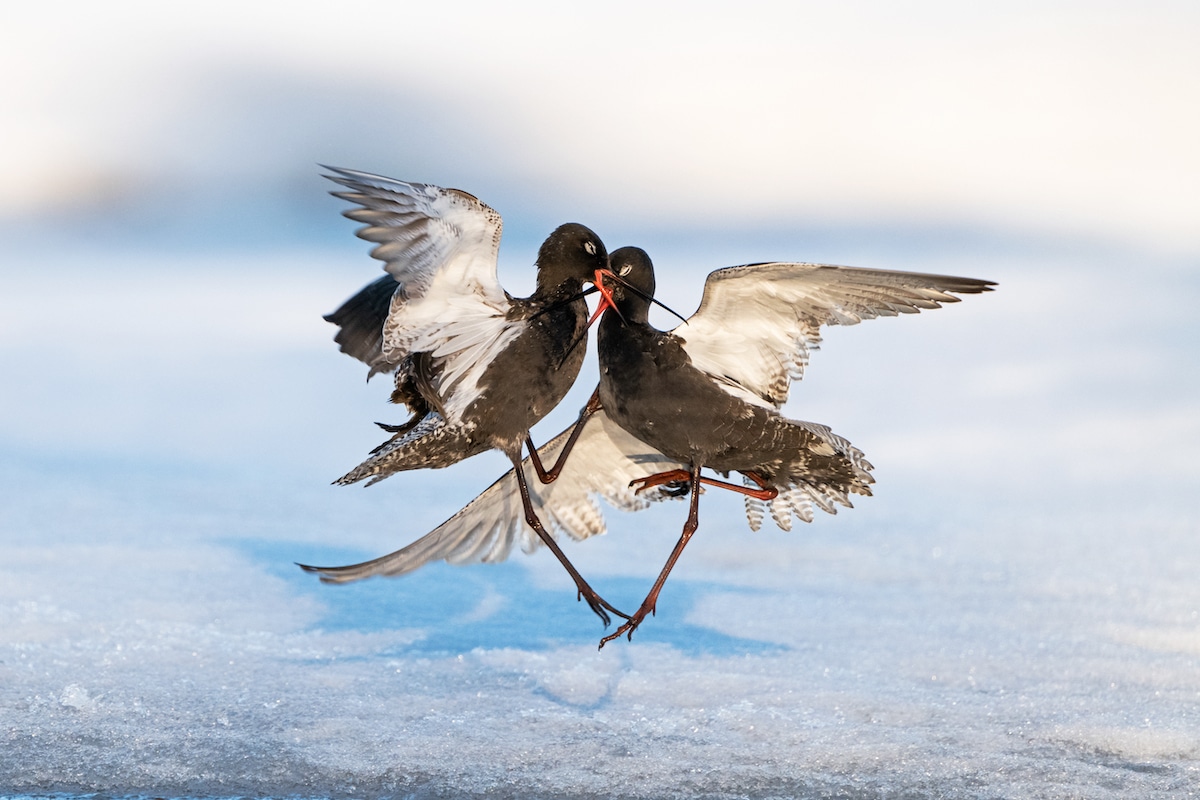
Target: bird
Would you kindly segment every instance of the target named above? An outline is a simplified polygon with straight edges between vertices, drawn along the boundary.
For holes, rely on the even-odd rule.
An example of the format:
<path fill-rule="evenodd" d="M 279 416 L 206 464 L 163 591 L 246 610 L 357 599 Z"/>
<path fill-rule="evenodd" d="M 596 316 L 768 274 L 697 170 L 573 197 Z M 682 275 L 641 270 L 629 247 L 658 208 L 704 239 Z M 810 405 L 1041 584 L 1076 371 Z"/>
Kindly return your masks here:
<path fill-rule="evenodd" d="M 607 267 L 607 250 L 599 237 L 584 225 L 569 222 L 556 228 L 538 249 L 536 289 L 529 298 L 513 298 L 497 281 L 497 259 L 502 227 L 501 215 L 468 192 L 328 166 L 328 178 L 344 188 L 332 194 L 356 205 L 343 214 L 364 225 L 356 235 L 377 245 L 370 254 L 383 262 L 386 275 L 367 285 L 326 318 L 340 327 L 335 339 L 341 350 L 369 365 L 368 378 L 380 372 L 395 372 L 392 402 L 406 405 L 412 416 L 402 425 L 381 425 L 394 435 L 334 484 L 375 483 L 399 471 L 445 467 L 492 448 L 503 452 L 513 463 L 525 520 L 573 576 L 579 594 L 607 626 L 609 611 L 625 617 L 589 587 L 544 528 L 532 506 L 522 465 L 522 449 L 528 446 L 539 480 L 552 480 L 563 461 L 546 471 L 530 438 L 530 429 L 557 405 L 573 385 L 584 358 L 589 317 L 582 287 Z M 327 568 L 299 565 L 320 574 Z"/>
<path fill-rule="evenodd" d="M 717 270 L 708 276 L 699 310 L 671 332 L 660 331 L 648 322 L 649 307 L 656 287 L 651 257 L 641 248 L 623 247 L 610 254 L 610 271 L 601 279 L 610 280 L 613 306 L 603 311 L 597 335 L 600 372 L 599 401 L 611 422 L 664 456 L 685 465 L 633 480 L 635 493 L 659 486 L 690 495 L 689 511 L 682 534 L 643 603 L 614 633 L 601 639 L 600 646 L 625 634 L 629 639 L 648 614 L 653 614 L 665 581 L 699 524 L 698 506 L 701 484 L 736 491 L 753 502 L 769 504 L 776 519 L 812 502 L 826 510 L 852 506 L 848 495 L 871 495 L 872 467 L 860 449 L 822 424 L 789 419 L 780 413 L 792 380 L 800 377 L 821 324 L 851 324 L 873 316 L 915 312 L 959 299 L 953 295 L 987 292 L 993 283 L 977 279 L 796 263 L 761 263 Z M 705 467 L 727 477 L 732 472 L 742 473 L 745 486 L 701 475 Z"/>
<path fill-rule="evenodd" d="M 689 330 L 686 349 L 695 363 L 707 364 L 721 376 L 719 384 L 735 392 L 741 385 L 749 396 L 777 409 L 786 402 L 791 382 L 802 378 L 811 351 L 821 343 L 820 328 L 829 325 L 852 325 L 866 319 L 935 308 L 960 299 L 951 294 L 990 291 L 990 281 L 806 263 L 773 263 L 716 270 L 708 278 L 700 309 L 674 332 Z M 579 417 L 587 424 L 574 425 L 548 440 L 539 450 L 544 460 L 556 459 L 570 437 L 577 437 L 572 457 L 553 484 L 531 486 L 532 504 L 551 531 L 578 541 L 606 533 L 606 520 L 598 500 L 622 512 L 636 512 L 660 501 L 682 501 L 682 489 L 691 490 L 688 461 L 671 458 L 618 426 L 598 401 L 599 387 Z M 406 574 L 436 560 L 458 565 L 503 562 L 517 545 L 528 554 L 543 544 L 525 525 L 515 470 L 508 471 L 468 504 L 425 535 L 393 553 L 363 563 L 325 570 L 323 579 L 338 582 Z M 745 496 L 748 527 L 758 530 L 767 511 L 779 529 L 789 530 L 794 519 L 812 523 L 815 508 L 834 515 L 839 504 L 850 506 L 847 495 L 809 481 L 801 483 L 768 500 Z M 646 486 L 650 477 L 682 470 L 689 480 Z M 835 437 L 827 427 L 806 423 L 818 436 Z M 869 476 L 871 465 L 858 453 L 858 467 Z M 851 446 L 838 436 L 835 440 L 844 450 Z"/>

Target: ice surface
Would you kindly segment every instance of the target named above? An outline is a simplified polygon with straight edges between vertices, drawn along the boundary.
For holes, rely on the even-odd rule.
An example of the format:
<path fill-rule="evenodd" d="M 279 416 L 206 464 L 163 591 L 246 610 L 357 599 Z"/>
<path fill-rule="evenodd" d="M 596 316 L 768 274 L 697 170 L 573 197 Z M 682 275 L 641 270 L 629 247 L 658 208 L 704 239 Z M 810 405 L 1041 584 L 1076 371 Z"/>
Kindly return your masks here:
<path fill-rule="evenodd" d="M 403 579 L 324 587 L 291 562 L 332 563 L 382 554 L 430 529 L 500 474 L 504 460 L 485 455 L 450 470 L 398 476 L 368 490 L 328 485 L 380 439 L 371 422 L 400 416 L 384 403 L 386 380 L 363 384 L 365 369 L 336 352 L 321 316 L 376 273 L 361 253 L 191 260 L 30 253 L 4 263 L 0 319 L 0 794 L 211 796 L 1046 798 L 1190 797 L 1200 793 L 1200 469 L 1200 410 L 1196 271 L 1139 254 L 1013 251 L 964 262 L 963 252 L 877 252 L 855 264 L 968 274 L 1000 281 L 999 292 L 929 314 L 831 331 L 788 410 L 847 436 L 877 465 L 877 496 L 790 532 L 747 530 L 738 499 L 706 493 L 700 527 L 650 619 L 633 638 L 595 650 L 602 629 L 546 552 L 494 566 L 431 566 Z M 678 534 L 683 506 L 667 503 L 641 515 L 609 514 L 610 535 L 567 548 L 578 566 L 617 606 L 636 606 Z M 694 308 L 706 270 L 776 252 L 730 257 L 642 241 L 661 264 L 663 296 L 681 311 Z M 564 425 L 587 396 L 583 384 L 537 438 Z M 60 265 L 88 263 L 85 279 L 64 281 Z"/>

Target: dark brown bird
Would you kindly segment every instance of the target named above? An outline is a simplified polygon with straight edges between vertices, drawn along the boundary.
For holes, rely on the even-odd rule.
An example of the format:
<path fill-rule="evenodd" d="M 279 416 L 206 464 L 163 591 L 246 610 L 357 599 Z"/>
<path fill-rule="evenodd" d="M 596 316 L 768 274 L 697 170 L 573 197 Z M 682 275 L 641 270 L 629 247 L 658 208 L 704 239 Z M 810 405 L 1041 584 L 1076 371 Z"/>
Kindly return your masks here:
<path fill-rule="evenodd" d="M 812 502 L 833 513 L 836 504 L 850 506 L 849 494 L 870 495 L 871 468 L 861 451 L 823 425 L 787 419 L 779 413 L 792 379 L 799 378 L 821 324 L 853 324 L 865 318 L 930 309 L 958 299 L 953 294 L 988 292 L 991 282 L 966 278 L 806 264 L 769 263 L 723 269 L 709 274 L 699 310 L 671 333 L 657 330 L 648 323 L 649 304 L 656 288 L 652 263 L 643 249 L 624 247 L 610 255 L 613 307 L 604 312 L 598 332 L 600 373 L 599 398 L 605 414 L 618 426 L 665 457 L 685 465 L 632 481 L 638 492 L 656 486 L 691 495 L 689 515 L 677 545 L 640 608 L 600 645 L 632 631 L 655 609 L 657 598 L 672 568 L 698 526 L 700 484 L 714 485 L 748 495 L 752 522 L 754 503 L 766 503 L 782 526 L 795 513 L 810 520 Z M 748 486 L 700 476 L 704 467 L 722 474 L 741 472 Z"/>
<path fill-rule="evenodd" d="M 364 224 L 357 235 L 378 245 L 371 254 L 384 262 L 388 275 L 371 283 L 326 318 L 341 327 L 335 338 L 342 350 L 370 365 L 370 372 L 395 371 L 393 401 L 407 405 L 413 417 L 401 426 L 382 426 L 395 434 L 360 465 L 335 482 L 344 485 L 366 480 L 369 485 L 402 470 L 445 467 L 489 449 L 502 450 L 514 464 L 526 521 L 555 553 L 574 579 L 579 592 L 607 625 L 606 609 L 623 616 L 588 586 L 542 526 L 530 502 L 524 473 L 519 468 L 527 442 L 540 478 L 547 480 L 556 472 L 544 470 L 529 439 L 530 429 L 557 405 L 572 386 L 584 358 L 589 314 L 582 290 L 608 262 L 600 237 L 583 225 L 569 222 L 553 231 L 538 251 L 536 291 L 529 298 L 513 298 L 497 281 L 497 258 L 502 226 L 500 214 L 466 192 L 334 168 L 329 178 L 349 190 L 333 193 L 358 205 L 345 215 Z M 353 567 L 303 567 L 328 581 L 341 582 Z"/>

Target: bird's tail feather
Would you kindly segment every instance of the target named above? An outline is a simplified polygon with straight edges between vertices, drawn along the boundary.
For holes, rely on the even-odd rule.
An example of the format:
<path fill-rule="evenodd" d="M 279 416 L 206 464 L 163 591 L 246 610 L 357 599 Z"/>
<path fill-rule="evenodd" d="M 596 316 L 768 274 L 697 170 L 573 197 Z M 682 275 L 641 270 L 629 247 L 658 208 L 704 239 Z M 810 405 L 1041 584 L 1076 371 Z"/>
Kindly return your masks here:
<path fill-rule="evenodd" d="M 781 530 L 791 530 L 793 516 L 805 522 L 813 522 L 814 507 L 830 514 L 837 514 L 837 505 L 852 508 L 849 494 L 868 496 L 872 494 L 870 487 L 874 480 L 870 473 L 874 466 L 865 458 L 864 453 L 844 438 L 832 432 L 828 427 L 812 423 L 791 421 L 817 437 L 816 443 L 807 447 L 814 454 L 824 449 L 823 469 L 814 469 L 815 463 L 808 461 L 805 468 L 799 469 L 786 476 L 787 484 L 773 500 L 763 501 L 747 496 L 746 501 L 747 520 L 753 530 L 759 530 L 766 510 Z M 749 479 L 743 479 L 748 486 L 753 485 Z"/>
<path fill-rule="evenodd" d="M 463 427 L 448 425 L 437 412 L 430 412 L 419 423 L 376 448 L 372 455 L 356 467 L 335 481 L 335 485 L 348 485 L 364 480 L 371 485 L 397 472 L 425 468 L 440 468 L 449 466 L 489 448 L 484 444 L 473 443 Z"/>

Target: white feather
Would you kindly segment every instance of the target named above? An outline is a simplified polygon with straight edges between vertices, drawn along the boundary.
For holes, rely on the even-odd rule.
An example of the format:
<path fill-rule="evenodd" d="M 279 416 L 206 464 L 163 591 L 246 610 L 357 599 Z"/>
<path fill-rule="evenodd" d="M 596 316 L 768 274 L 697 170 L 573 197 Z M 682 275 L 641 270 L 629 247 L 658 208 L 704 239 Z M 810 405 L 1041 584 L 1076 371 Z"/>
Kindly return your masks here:
<path fill-rule="evenodd" d="M 510 299 L 497 280 L 497 258 L 502 229 L 500 214 L 467 192 L 388 178 L 351 170 L 333 169 L 329 178 L 350 190 L 334 194 L 359 206 L 346 212 L 347 217 L 366 224 L 357 233 L 361 238 L 379 244 L 371 253 L 398 282 L 383 330 L 382 353 L 389 362 L 398 363 L 411 353 L 428 352 L 432 357 L 433 386 L 446 412 L 448 424 L 457 424 L 477 393 L 478 382 L 488 365 L 524 328 L 527 322 L 507 320 Z"/>
<path fill-rule="evenodd" d="M 819 346 L 821 325 L 851 325 L 867 319 L 940 307 L 941 303 L 959 301 L 951 292 L 968 293 L 987 291 L 988 282 L 957 277 L 801 263 L 776 262 L 720 269 L 709 274 L 700 307 L 687 321 L 671 332 L 682 339 L 692 363 L 738 397 L 754 396 L 778 408 L 786 402 L 791 382 L 802 378 L 811 350 Z"/>

